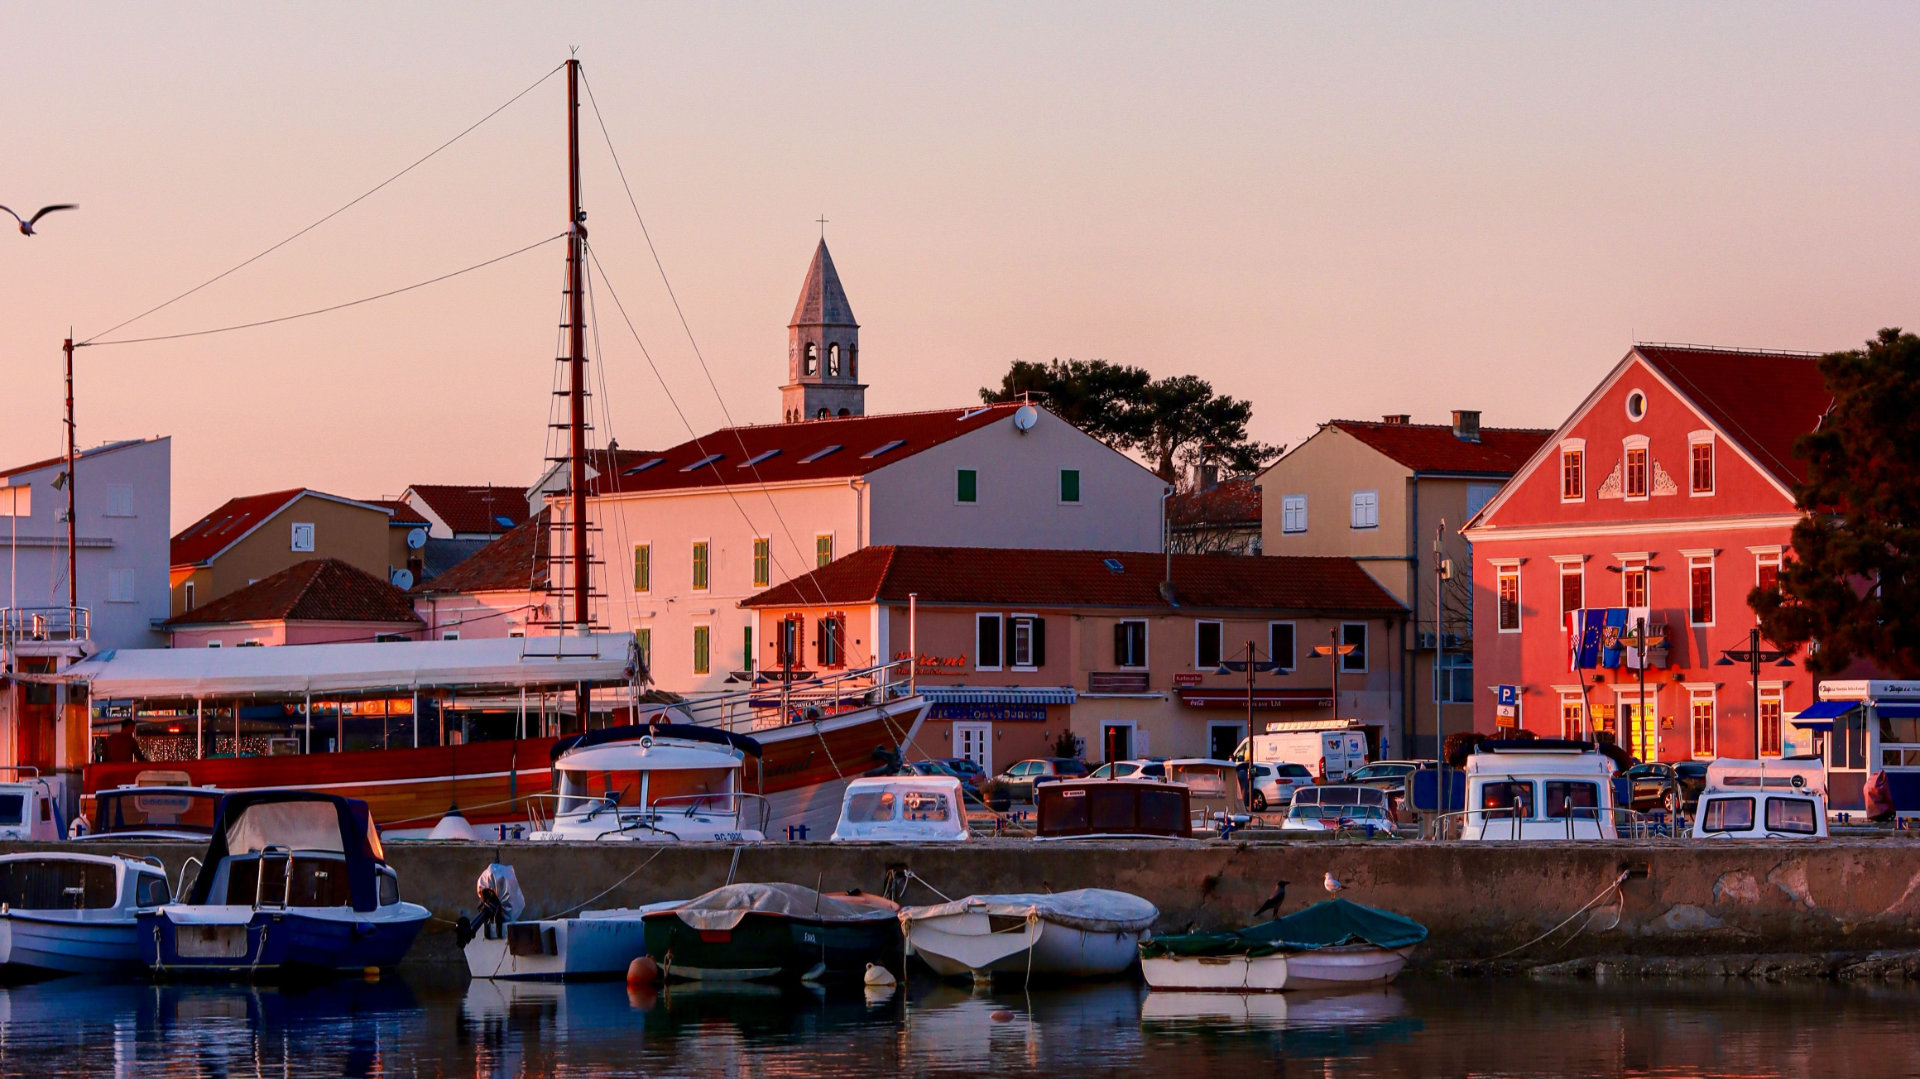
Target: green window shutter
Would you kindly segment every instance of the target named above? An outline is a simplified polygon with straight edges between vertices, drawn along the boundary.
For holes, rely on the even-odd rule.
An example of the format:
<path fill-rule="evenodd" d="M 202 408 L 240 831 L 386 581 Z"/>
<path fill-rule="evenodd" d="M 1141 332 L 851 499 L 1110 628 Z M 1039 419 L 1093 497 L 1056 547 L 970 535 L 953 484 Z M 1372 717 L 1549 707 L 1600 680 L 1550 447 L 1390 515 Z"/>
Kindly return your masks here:
<path fill-rule="evenodd" d="M 956 471 L 956 498 L 959 503 L 977 503 L 977 471 L 972 469 L 961 469 Z"/>
<path fill-rule="evenodd" d="M 753 625 L 744 626 L 743 641 L 743 671 L 751 672 L 756 669 L 754 645 L 754 629 Z"/>
<path fill-rule="evenodd" d="M 695 626 L 693 632 L 694 674 L 705 675 L 710 673 L 710 632 L 707 626 Z"/>
<path fill-rule="evenodd" d="M 636 545 L 634 549 L 634 592 L 644 593 L 650 591 L 650 545 Z"/>
<path fill-rule="evenodd" d="M 692 558 L 692 588 L 697 589 L 707 589 L 709 585 L 709 543 L 700 542 L 693 545 Z"/>
<path fill-rule="evenodd" d="M 770 582 L 770 539 L 755 539 L 753 550 L 753 584 L 757 587 L 767 587 Z"/>
<path fill-rule="evenodd" d="M 1060 500 L 1064 503 L 1078 503 L 1080 499 L 1080 472 L 1076 469 L 1063 469 L 1060 473 Z"/>
<path fill-rule="evenodd" d="M 639 628 L 635 630 L 636 648 L 642 669 L 650 672 L 651 664 L 651 633 L 650 628 Z"/>
<path fill-rule="evenodd" d="M 824 567 L 833 561 L 833 537 L 829 535 L 823 535 L 816 538 L 816 558 L 818 567 Z"/>

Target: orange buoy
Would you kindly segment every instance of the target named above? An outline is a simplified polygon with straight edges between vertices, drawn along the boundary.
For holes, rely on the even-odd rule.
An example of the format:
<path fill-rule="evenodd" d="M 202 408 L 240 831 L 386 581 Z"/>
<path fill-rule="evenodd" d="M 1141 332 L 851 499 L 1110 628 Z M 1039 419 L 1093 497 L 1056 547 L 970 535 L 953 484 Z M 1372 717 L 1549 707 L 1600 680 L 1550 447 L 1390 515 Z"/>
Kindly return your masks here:
<path fill-rule="evenodd" d="M 626 985 L 631 988 L 650 987 L 656 985 L 660 979 L 660 967 L 650 956 L 643 955 L 630 962 L 626 977 Z"/>
<path fill-rule="evenodd" d="M 990 1019 L 995 1022 L 1010 1022 L 1014 1017 L 1012 1012 L 1008 1010 L 997 1010 L 990 1014 Z"/>

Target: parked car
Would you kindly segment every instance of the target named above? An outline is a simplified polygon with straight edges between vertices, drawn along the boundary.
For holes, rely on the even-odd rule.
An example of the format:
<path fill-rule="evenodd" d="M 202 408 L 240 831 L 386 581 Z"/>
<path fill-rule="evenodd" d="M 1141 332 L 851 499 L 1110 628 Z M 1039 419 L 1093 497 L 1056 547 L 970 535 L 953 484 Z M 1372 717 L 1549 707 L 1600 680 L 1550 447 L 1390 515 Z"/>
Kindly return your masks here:
<path fill-rule="evenodd" d="M 1304 764 L 1280 762 L 1256 762 L 1251 766 L 1254 770 L 1255 782 L 1252 798 L 1252 807 L 1255 812 L 1266 812 L 1271 808 L 1289 806 L 1297 789 L 1314 786 L 1313 775 Z M 1244 788 L 1247 764 L 1241 764 L 1240 769 L 1240 782 Z"/>
<path fill-rule="evenodd" d="M 977 761 L 965 757 L 935 759 L 940 763 L 945 765 L 962 778 L 971 786 L 977 788 L 987 780 L 987 774 Z"/>
<path fill-rule="evenodd" d="M 1679 812 L 1694 802 L 1705 785 L 1704 766 L 1699 773 L 1699 781 L 1697 786 L 1682 778 L 1675 765 L 1657 762 L 1636 764 L 1624 773 L 1631 782 L 1633 791 L 1632 808 L 1639 810 L 1661 809 L 1671 814 Z"/>
<path fill-rule="evenodd" d="M 1688 811 L 1693 813 L 1697 808 L 1699 799 L 1708 785 L 1709 763 L 1704 761 L 1687 761 L 1674 764 L 1675 774 L 1680 783 Z"/>
<path fill-rule="evenodd" d="M 971 790 L 977 785 L 976 781 L 968 775 L 953 767 L 950 761 L 942 759 L 931 759 L 922 761 L 908 762 L 904 767 L 913 774 L 923 776 L 949 777 L 958 779 Z M 980 774 L 976 767 L 976 775 Z"/>
<path fill-rule="evenodd" d="M 1378 761 L 1350 772 L 1345 782 L 1370 786 L 1386 791 L 1392 800 L 1397 802 L 1404 798 L 1406 787 L 1412 774 L 1422 769 L 1436 767 L 1438 762 L 1421 760 Z"/>
<path fill-rule="evenodd" d="M 1164 765 L 1165 758 L 1146 758 L 1146 759 L 1111 762 L 1102 765 L 1091 773 L 1090 778 L 1102 779 L 1111 778 L 1123 779 L 1134 778 L 1165 780 L 1166 772 Z"/>
<path fill-rule="evenodd" d="M 1085 762 L 1076 758 L 1037 758 L 1018 762 L 998 777 L 1009 796 L 1015 801 L 1032 801 L 1034 787 L 1039 784 L 1063 778 L 1087 777 L 1089 771 Z"/>

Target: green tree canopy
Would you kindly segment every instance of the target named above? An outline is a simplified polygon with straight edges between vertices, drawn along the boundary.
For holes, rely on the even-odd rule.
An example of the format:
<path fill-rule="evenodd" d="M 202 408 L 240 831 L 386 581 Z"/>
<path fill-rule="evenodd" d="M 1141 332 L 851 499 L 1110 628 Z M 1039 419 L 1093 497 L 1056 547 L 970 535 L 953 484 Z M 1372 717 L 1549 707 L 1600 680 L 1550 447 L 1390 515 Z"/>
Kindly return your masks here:
<path fill-rule="evenodd" d="M 1798 438 L 1794 452 L 1808 462 L 1808 479 L 1796 488 L 1796 500 L 1805 515 L 1792 532 L 1793 556 L 1781 568 L 1777 589 L 1754 589 L 1748 598 L 1769 641 L 1792 648 L 1814 642 L 1806 663 L 1814 675 L 1835 675 L 1857 659 L 1867 659 L 1900 676 L 1920 672 L 1920 336 L 1885 328 L 1862 349 L 1826 354 L 1818 363 L 1834 404 L 1817 429 Z"/>
<path fill-rule="evenodd" d="M 1139 452 L 1163 479 L 1173 483 L 1179 466 L 1207 457 L 1235 472 L 1251 472 L 1278 456 L 1284 449 L 1249 439 L 1247 426 L 1252 414 L 1252 403 L 1216 393 L 1209 382 L 1191 374 L 1155 379 L 1144 369 L 1101 361 L 1054 360 L 1044 364 L 1015 360 L 998 388 L 981 388 L 982 401 L 992 403 L 1019 399 L 1024 392 L 1040 396 L 1056 414 L 1116 448 Z"/>

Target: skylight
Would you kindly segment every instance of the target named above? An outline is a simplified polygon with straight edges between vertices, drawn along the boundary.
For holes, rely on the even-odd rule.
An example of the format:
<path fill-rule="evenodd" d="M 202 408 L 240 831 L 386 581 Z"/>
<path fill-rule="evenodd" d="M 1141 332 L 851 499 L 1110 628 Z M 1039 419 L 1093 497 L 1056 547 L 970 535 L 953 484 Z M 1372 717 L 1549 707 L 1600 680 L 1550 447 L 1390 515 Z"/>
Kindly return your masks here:
<path fill-rule="evenodd" d="M 654 457 L 625 471 L 624 475 L 634 475 L 645 471 L 663 463 L 664 458 L 660 457 Z"/>
<path fill-rule="evenodd" d="M 844 447 L 838 443 L 821 449 L 802 459 L 801 463 L 813 463 L 840 451 Z"/>
<path fill-rule="evenodd" d="M 684 473 L 692 472 L 720 461 L 725 455 L 716 453 L 707 456 L 679 470 Z"/>
<path fill-rule="evenodd" d="M 893 439 L 862 455 L 863 459 L 875 458 L 885 454 L 905 444 L 905 439 Z"/>
<path fill-rule="evenodd" d="M 1103 560 L 1103 564 L 1108 571 L 1117 574 L 1124 572 L 1124 565 L 1119 559 L 1110 557 Z"/>
<path fill-rule="evenodd" d="M 737 467 L 742 468 L 752 467 L 773 457 L 782 452 L 780 448 L 774 448 L 759 453 L 744 461 Z"/>
<path fill-rule="evenodd" d="M 514 522 L 510 517 L 503 515 L 495 515 L 494 520 L 496 524 L 502 527 L 509 528 L 514 527 Z"/>

